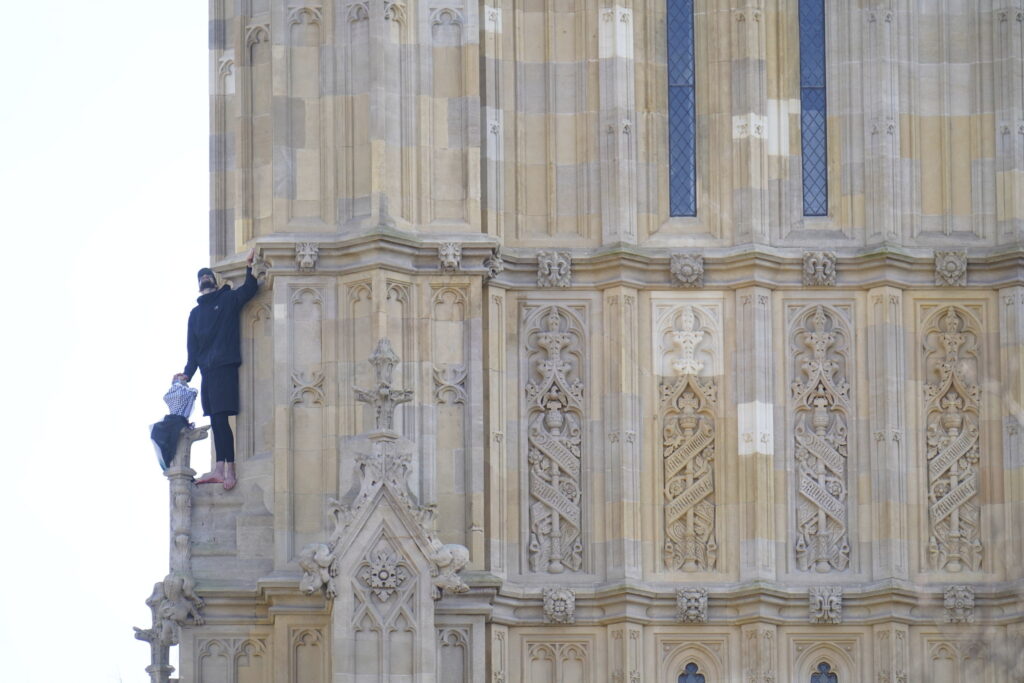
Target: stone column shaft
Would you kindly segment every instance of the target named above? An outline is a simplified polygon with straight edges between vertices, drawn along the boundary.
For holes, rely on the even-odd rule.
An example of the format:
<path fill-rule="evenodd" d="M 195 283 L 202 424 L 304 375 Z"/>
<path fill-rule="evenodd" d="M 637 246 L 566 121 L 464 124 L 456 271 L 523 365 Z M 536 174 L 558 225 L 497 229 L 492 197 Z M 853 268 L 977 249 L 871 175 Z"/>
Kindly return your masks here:
<path fill-rule="evenodd" d="M 635 126 L 636 114 L 634 82 L 633 13 L 630 8 L 614 6 L 601 8 L 598 33 L 601 136 L 600 151 L 601 169 L 602 239 L 604 243 L 636 243 L 636 207 L 637 203 Z"/>
<path fill-rule="evenodd" d="M 871 447 L 870 456 L 873 516 L 874 522 L 872 556 L 874 578 L 907 578 L 908 564 L 907 492 L 906 487 L 908 465 L 906 453 L 904 404 L 905 400 L 906 365 L 902 291 L 892 287 L 877 287 L 868 292 L 867 366 L 868 414 Z"/>
<path fill-rule="evenodd" d="M 865 128 L 865 180 L 867 236 L 868 243 L 898 241 L 900 226 L 900 147 L 898 117 L 898 58 L 895 38 L 897 34 L 896 17 L 887 0 L 883 0 L 864 9 L 862 14 L 866 25 L 863 33 L 863 92 Z"/>
<path fill-rule="evenodd" d="M 604 422 L 607 453 L 605 478 L 606 518 L 607 565 L 609 578 L 642 578 L 641 544 L 642 538 L 640 501 L 641 471 L 638 387 L 639 375 L 637 290 L 626 287 L 616 287 L 604 290 L 605 331 L 607 335 L 608 361 L 605 368 Z"/>
<path fill-rule="evenodd" d="M 1018 3 L 1002 0 L 996 4 L 993 16 L 992 39 L 994 83 L 993 91 L 997 131 L 996 140 L 996 214 L 997 238 L 1000 243 L 1021 244 L 1024 240 L 1024 11 Z"/>
<path fill-rule="evenodd" d="M 737 290 L 736 309 L 736 368 L 737 422 L 740 475 L 739 493 L 741 546 L 740 580 L 773 579 L 776 571 L 776 535 L 775 520 L 774 411 L 773 382 L 774 368 L 771 291 L 762 287 L 750 287 Z"/>
<path fill-rule="evenodd" d="M 1003 453 L 1001 464 L 1003 469 L 1004 495 L 1008 508 L 1006 519 L 1008 525 L 1003 544 L 1006 553 L 1005 560 L 1008 573 L 1007 579 L 1019 579 L 1024 577 L 1024 567 L 1020 561 L 1024 548 L 1024 436 L 1021 431 L 1024 426 L 1024 285 L 1000 289 L 999 316 L 999 336 L 1001 348 L 1000 368 L 1003 427 L 1002 431 Z M 1001 461 L 993 459 L 993 464 Z"/>
<path fill-rule="evenodd" d="M 733 213 L 737 243 L 751 242 L 764 243 L 768 241 L 768 205 L 767 110 L 766 60 L 767 48 L 763 3 L 759 0 L 747 0 L 732 10 L 732 26 L 731 77 L 732 125 Z"/>

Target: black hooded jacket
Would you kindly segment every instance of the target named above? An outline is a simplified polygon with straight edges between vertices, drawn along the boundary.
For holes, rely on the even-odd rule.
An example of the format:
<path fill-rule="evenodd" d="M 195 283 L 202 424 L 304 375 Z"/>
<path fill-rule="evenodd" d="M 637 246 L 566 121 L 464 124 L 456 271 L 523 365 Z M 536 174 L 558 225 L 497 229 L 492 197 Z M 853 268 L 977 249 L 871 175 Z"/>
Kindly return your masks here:
<path fill-rule="evenodd" d="M 247 268 L 245 281 L 237 290 L 225 285 L 216 291 L 201 295 L 197 300 L 198 305 L 192 309 L 189 317 L 187 342 L 188 360 L 183 372 L 191 380 L 197 368 L 211 368 L 241 364 L 239 315 L 243 307 L 257 292 L 258 284 L 250 268 Z"/>

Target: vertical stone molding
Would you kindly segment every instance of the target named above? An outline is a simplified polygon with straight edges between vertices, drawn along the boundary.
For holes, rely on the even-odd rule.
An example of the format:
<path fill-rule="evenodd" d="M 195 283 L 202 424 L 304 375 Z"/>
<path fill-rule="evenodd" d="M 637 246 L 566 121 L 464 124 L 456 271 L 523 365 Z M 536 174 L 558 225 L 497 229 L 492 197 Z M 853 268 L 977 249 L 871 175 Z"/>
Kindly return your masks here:
<path fill-rule="evenodd" d="M 928 523 L 928 555 L 931 568 L 953 572 L 978 570 L 982 565 L 981 510 L 978 498 L 980 447 L 981 393 L 978 378 L 980 324 L 971 313 L 960 307 L 948 306 L 932 312 L 923 323 L 923 337 L 926 374 L 924 388 L 925 403 Z"/>
<path fill-rule="evenodd" d="M 585 351 L 584 323 L 575 312 L 564 307 L 552 305 L 527 309 L 523 328 L 524 350 L 529 378 L 525 387 L 525 416 L 527 435 L 527 463 L 529 475 L 529 564 L 532 572 L 553 573 L 583 570 L 584 542 L 582 523 L 583 497 L 582 469 L 584 410 L 584 387 L 581 365 Z"/>
<path fill-rule="evenodd" d="M 810 623 L 837 624 L 842 622 L 842 603 L 843 591 L 841 586 L 816 586 L 809 589 L 809 612 L 808 617 Z"/>
<path fill-rule="evenodd" d="M 909 628 L 903 624 L 885 624 L 874 626 L 874 654 L 873 659 L 876 678 L 879 683 L 909 683 L 910 658 L 909 645 Z"/>
<path fill-rule="evenodd" d="M 630 7 L 616 6 L 601 8 L 598 32 L 599 82 L 602 134 L 600 143 L 601 177 L 602 241 L 607 244 L 624 243 L 635 244 L 637 239 L 637 166 L 634 124 L 636 117 L 636 102 L 634 90 L 635 69 L 633 43 L 633 11 Z"/>
<path fill-rule="evenodd" d="M 672 346 L 667 364 L 672 368 L 673 376 L 664 380 L 660 386 L 661 410 L 662 457 L 664 472 L 664 517 L 665 531 L 664 560 L 667 570 L 708 571 L 716 567 L 718 548 L 716 529 L 715 483 L 714 474 L 718 388 L 714 377 L 701 377 L 704 361 L 697 357 L 706 355 L 704 338 L 717 332 L 717 325 L 707 310 L 685 304 L 664 317 L 659 331 L 661 337 L 670 337 Z"/>
<path fill-rule="evenodd" d="M 907 483 L 908 472 L 905 414 L 907 372 L 906 367 L 906 337 L 903 318 L 903 291 L 890 287 L 880 287 L 868 291 L 868 323 L 866 341 L 868 416 L 871 455 L 873 519 L 876 550 L 872 553 L 875 570 L 880 576 L 906 577 L 908 573 Z"/>
<path fill-rule="evenodd" d="M 999 326 L 1001 382 L 1003 395 L 1002 404 L 1002 437 L 1003 441 L 1002 466 L 1004 474 L 1003 495 L 1012 501 L 1013 519 L 1024 519 L 1024 285 L 999 289 Z M 1024 524 L 1010 524 L 1001 540 L 1006 566 L 1016 580 L 1024 577 L 1024 565 L 1016 561 L 1024 552 Z"/>
<path fill-rule="evenodd" d="M 741 627 L 743 679 L 745 683 L 777 683 L 778 662 L 777 628 L 775 625 L 755 623 L 745 625 Z"/>
<path fill-rule="evenodd" d="M 740 543 L 741 558 L 740 565 L 741 576 L 747 579 L 772 579 L 775 575 L 775 548 L 777 540 L 774 519 L 774 509 L 776 498 L 774 472 L 775 437 L 774 428 L 774 371 L 775 365 L 772 322 L 771 290 L 760 287 L 738 289 L 736 296 L 736 387 L 738 444 L 740 467 L 739 478 L 741 506 Z"/>
<path fill-rule="evenodd" d="M 797 566 L 802 571 L 828 572 L 846 570 L 850 561 L 848 467 L 848 436 L 850 415 L 849 354 L 850 333 L 848 323 L 838 311 L 822 305 L 810 306 L 797 315 L 792 324 L 790 342 L 794 372 L 791 383 L 791 396 L 794 411 L 793 426 L 798 495 L 796 517 L 795 553 Z"/>

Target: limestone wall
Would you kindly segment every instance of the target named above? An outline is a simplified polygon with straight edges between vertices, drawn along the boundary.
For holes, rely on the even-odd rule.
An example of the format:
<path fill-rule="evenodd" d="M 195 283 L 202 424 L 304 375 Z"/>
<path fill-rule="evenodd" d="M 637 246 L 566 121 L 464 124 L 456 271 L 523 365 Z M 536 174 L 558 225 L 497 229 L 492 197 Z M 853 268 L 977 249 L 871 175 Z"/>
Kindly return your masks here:
<path fill-rule="evenodd" d="M 810 681 L 813 673 L 836 673 L 839 681 L 1024 681 L 1024 534 L 1024 250 L 1024 13 L 1019 2 L 827 2 L 829 216 L 804 218 L 801 205 L 797 0 L 694 1 L 698 144 L 697 216 L 668 217 L 665 3 L 558 0 L 487 4 L 408 2 L 231 3 L 211 2 L 211 252 L 222 274 L 239 278 L 241 250 L 255 245 L 270 265 L 262 290 L 243 313 L 242 412 L 236 421 L 240 483 L 233 493 L 199 489 L 192 500 L 192 566 L 207 625 L 182 629 L 183 681 L 673 681 L 693 668 L 709 681 Z M 379 657 L 341 666 L 332 627 L 349 601 L 299 592 L 301 549 L 332 536 L 330 505 L 356 483 L 358 435 L 373 429 L 374 414 L 351 390 L 374 385 L 368 355 L 383 336 L 399 356 L 394 385 L 414 394 L 396 413 L 395 430 L 417 447 L 409 483 L 419 505 L 434 506 L 437 537 L 469 548 L 468 592 L 434 602 L 434 631 L 411 618 L 399 641 L 417 652 L 393 677 Z"/>

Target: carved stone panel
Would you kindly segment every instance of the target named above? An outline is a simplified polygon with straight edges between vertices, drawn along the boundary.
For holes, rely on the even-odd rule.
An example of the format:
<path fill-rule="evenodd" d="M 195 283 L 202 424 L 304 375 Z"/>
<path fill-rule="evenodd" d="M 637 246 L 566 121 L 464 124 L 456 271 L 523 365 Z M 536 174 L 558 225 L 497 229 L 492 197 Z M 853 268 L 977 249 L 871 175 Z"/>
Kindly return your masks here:
<path fill-rule="evenodd" d="M 438 255 L 440 263 L 440 269 L 445 272 L 454 272 L 459 270 L 461 266 L 462 250 L 461 244 L 457 242 L 443 242 L 438 247 Z"/>
<path fill-rule="evenodd" d="M 575 623 L 575 592 L 571 589 L 562 587 L 545 589 L 543 593 L 544 616 L 546 622 L 551 623 L 568 624 Z"/>
<path fill-rule="evenodd" d="M 924 386 L 925 402 L 928 526 L 928 554 L 932 568 L 954 572 L 980 569 L 982 560 L 978 490 L 980 447 L 980 388 L 977 383 L 978 341 L 980 327 L 974 317 L 964 309 L 951 306 L 933 312 L 925 321 L 923 332 L 926 377 Z"/>
<path fill-rule="evenodd" d="M 525 390 L 529 511 L 529 563 L 532 571 L 554 573 L 583 570 L 583 531 L 582 527 L 583 485 L 581 473 L 584 416 L 584 386 L 581 367 L 585 350 L 583 323 L 576 313 L 564 307 L 552 305 L 528 309 L 525 313 L 523 336 L 528 375 Z"/>
<path fill-rule="evenodd" d="M 842 622 L 842 601 L 843 591 L 841 586 L 818 586 L 809 588 L 809 623 L 818 623 L 837 624 Z"/>
<path fill-rule="evenodd" d="M 945 621 L 951 623 L 973 623 L 974 619 L 975 593 L 972 587 L 964 585 L 953 585 L 946 587 L 944 593 L 944 601 Z"/>
<path fill-rule="evenodd" d="M 815 252 L 805 252 L 803 256 L 802 279 L 804 286 L 817 287 L 836 286 L 836 256 L 835 252 L 817 251 Z"/>
<path fill-rule="evenodd" d="M 936 286 L 964 287 L 967 283 L 967 251 L 935 251 L 935 282 Z"/>
<path fill-rule="evenodd" d="M 311 271 L 315 269 L 318 260 L 319 246 L 316 242 L 304 242 L 296 244 L 295 248 L 296 256 L 296 263 L 299 269 L 303 271 Z"/>
<path fill-rule="evenodd" d="M 673 254 L 670 261 L 670 270 L 674 284 L 680 287 L 691 288 L 702 288 L 704 284 L 704 257 L 700 254 Z"/>
<path fill-rule="evenodd" d="M 662 381 L 660 391 L 665 540 L 664 545 L 664 562 L 667 570 L 706 571 L 714 569 L 717 561 L 716 513 L 714 470 L 718 389 L 715 378 L 705 376 L 706 347 L 717 330 L 716 322 L 708 310 L 700 307 L 685 305 L 668 310 L 660 320 L 659 337 L 663 351 L 663 370 L 673 373 Z"/>
<path fill-rule="evenodd" d="M 676 591 L 676 598 L 677 608 L 676 619 L 681 622 L 688 623 L 706 623 L 708 619 L 708 592 L 706 588 L 681 588 Z"/>
<path fill-rule="evenodd" d="M 850 560 L 848 481 L 848 427 L 850 419 L 849 346 L 851 337 L 847 321 L 838 310 L 821 305 L 813 305 L 801 310 L 791 324 L 789 344 L 792 356 L 791 395 L 793 410 L 793 429 L 797 479 L 796 533 L 794 547 L 797 567 L 802 571 L 830 572 L 846 570 Z"/>
<path fill-rule="evenodd" d="M 569 287 L 572 281 L 571 270 L 571 252 L 538 251 L 538 270 L 537 283 L 539 287 Z"/>

